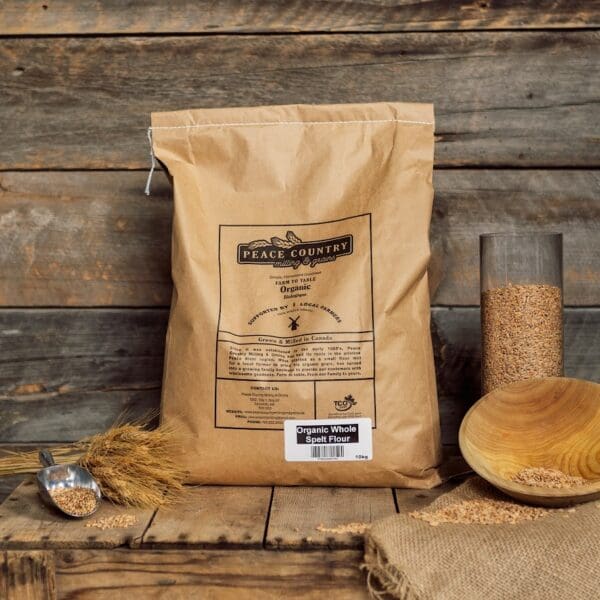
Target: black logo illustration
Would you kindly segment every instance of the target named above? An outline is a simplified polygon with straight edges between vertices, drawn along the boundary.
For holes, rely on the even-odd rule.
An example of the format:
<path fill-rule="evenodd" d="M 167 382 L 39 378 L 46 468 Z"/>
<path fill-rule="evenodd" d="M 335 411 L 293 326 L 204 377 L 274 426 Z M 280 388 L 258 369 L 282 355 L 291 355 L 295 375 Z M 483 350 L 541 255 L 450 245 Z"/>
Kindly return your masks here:
<path fill-rule="evenodd" d="M 353 406 L 357 404 L 357 402 L 350 393 L 349 395 L 345 396 L 344 400 L 338 400 L 334 401 L 334 405 L 336 410 L 340 412 L 344 412 L 349 410 Z"/>
<path fill-rule="evenodd" d="M 299 315 L 295 318 L 288 317 L 290 321 L 290 323 L 288 326 L 292 331 L 296 331 L 299 327 L 299 323 L 298 322 L 300 318 L 300 315 Z"/>
<path fill-rule="evenodd" d="M 346 235 L 329 239 L 306 242 L 302 240 L 292 231 L 287 231 L 285 239 L 273 236 L 270 241 L 261 239 L 246 243 L 238 244 L 237 258 L 238 264 L 270 264 L 274 267 L 291 267 L 295 269 L 302 265 L 314 267 L 318 264 L 335 261 L 337 257 L 353 254 L 353 235 Z"/>

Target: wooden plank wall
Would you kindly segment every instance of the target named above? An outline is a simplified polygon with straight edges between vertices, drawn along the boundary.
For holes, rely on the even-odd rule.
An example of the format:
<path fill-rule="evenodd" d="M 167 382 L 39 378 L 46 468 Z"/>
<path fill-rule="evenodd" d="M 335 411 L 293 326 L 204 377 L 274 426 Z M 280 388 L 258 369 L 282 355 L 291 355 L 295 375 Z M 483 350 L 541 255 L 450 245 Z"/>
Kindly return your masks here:
<path fill-rule="evenodd" d="M 492 230 L 559 230 L 565 233 L 566 373 L 596 380 L 600 377 L 600 237 L 599 0 L 402 2 L 343 0 L 305 0 L 249 2 L 133 1 L 3 0 L 0 11 L 0 447 L 72 440 L 106 427 L 123 411 L 138 415 L 158 405 L 164 335 L 171 289 L 169 276 L 170 190 L 160 175 L 155 178 L 155 193 L 147 199 L 142 192 L 148 156 L 145 132 L 151 110 L 299 102 L 434 101 L 436 108 L 436 195 L 432 228 L 432 324 L 445 443 L 455 443 L 458 423 L 479 389 L 478 268 L 477 235 Z M 16 480 L 0 484 L 1 497 Z"/>

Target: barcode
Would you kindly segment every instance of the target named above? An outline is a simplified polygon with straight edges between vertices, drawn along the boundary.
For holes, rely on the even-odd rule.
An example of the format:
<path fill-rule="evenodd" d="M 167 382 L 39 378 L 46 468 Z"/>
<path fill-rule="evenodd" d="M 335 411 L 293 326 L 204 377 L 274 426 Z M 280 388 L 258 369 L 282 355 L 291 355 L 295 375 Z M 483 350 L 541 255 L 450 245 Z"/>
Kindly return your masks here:
<path fill-rule="evenodd" d="M 344 446 L 311 446 L 311 458 L 344 458 Z"/>

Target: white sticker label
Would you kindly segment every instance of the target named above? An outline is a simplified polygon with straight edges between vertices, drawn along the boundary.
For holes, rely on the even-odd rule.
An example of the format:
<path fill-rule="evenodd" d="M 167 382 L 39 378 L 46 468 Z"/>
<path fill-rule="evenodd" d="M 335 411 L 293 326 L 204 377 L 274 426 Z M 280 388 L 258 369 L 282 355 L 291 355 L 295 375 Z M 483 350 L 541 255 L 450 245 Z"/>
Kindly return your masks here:
<path fill-rule="evenodd" d="M 372 422 L 370 418 L 356 418 L 354 419 L 285 420 L 284 425 L 285 461 L 360 461 L 372 459 Z"/>

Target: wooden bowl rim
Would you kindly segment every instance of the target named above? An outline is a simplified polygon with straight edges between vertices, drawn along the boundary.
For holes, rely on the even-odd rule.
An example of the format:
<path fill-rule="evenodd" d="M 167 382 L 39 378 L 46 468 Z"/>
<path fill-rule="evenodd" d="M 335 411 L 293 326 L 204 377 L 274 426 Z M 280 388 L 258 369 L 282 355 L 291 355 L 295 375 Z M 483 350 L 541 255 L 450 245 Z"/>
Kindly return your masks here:
<path fill-rule="evenodd" d="M 489 392 L 474 403 L 464 416 L 459 429 L 459 448 L 464 458 L 473 471 L 506 493 L 514 492 L 522 495 L 542 498 L 546 497 L 567 499 L 591 495 L 600 492 L 600 478 L 582 486 L 573 488 L 550 488 L 539 486 L 530 486 L 502 478 L 486 468 L 482 468 L 474 464 L 473 456 L 468 447 L 469 441 L 465 432 L 467 424 L 473 412 L 493 394 L 525 382 L 535 384 L 542 382 L 555 381 L 591 384 L 600 388 L 600 384 L 591 381 L 574 378 L 560 377 L 549 377 L 513 382 Z"/>

